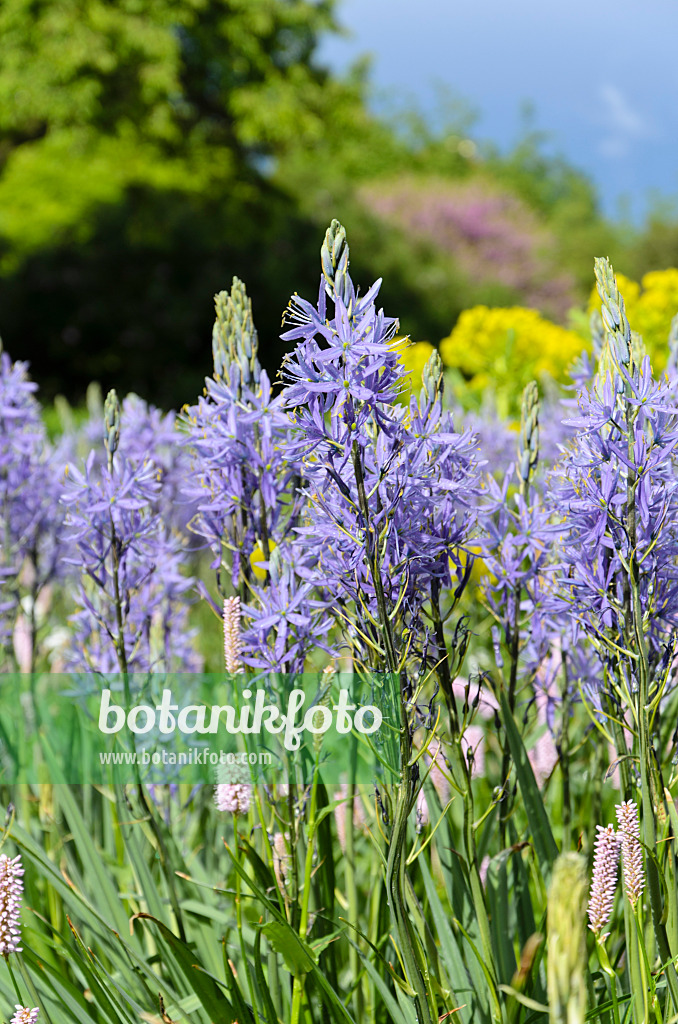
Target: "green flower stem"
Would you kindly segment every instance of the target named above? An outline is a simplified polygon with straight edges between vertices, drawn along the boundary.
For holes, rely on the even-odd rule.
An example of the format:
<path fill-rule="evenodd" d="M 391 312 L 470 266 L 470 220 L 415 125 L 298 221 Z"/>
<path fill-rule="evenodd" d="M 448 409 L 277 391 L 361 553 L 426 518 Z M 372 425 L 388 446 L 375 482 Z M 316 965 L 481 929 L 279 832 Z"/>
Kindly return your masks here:
<path fill-rule="evenodd" d="M 647 886 L 657 947 L 661 961 L 666 964 L 666 975 L 674 1009 L 678 1013 L 678 977 L 674 963 L 669 962 L 678 952 L 670 949 L 665 923 L 659 868 L 656 858 L 656 804 L 652 794 L 658 790 L 653 784 L 654 752 L 650 739 L 647 715 L 642 704 L 639 726 L 641 790 L 643 814 L 643 840 L 646 850 L 645 863 Z M 676 885 L 676 879 L 669 879 L 669 885 Z M 641 684 L 641 695 L 644 690 Z"/>
<path fill-rule="evenodd" d="M 664 825 L 662 846 L 665 852 L 666 866 L 665 870 L 669 880 L 668 887 L 668 899 L 667 932 L 670 948 L 678 950 L 678 860 L 676 854 L 676 850 L 678 831 L 678 825 L 676 812 L 670 792 L 665 787 L 664 792 L 664 804 L 668 811 L 667 819 Z"/>
<path fill-rule="evenodd" d="M 19 1003 L 23 1006 L 23 997 L 19 988 L 18 983 L 10 962 L 10 954 L 5 954 L 4 957 L 9 973 L 12 984 Z"/>
<path fill-rule="evenodd" d="M 597 952 L 600 965 L 603 972 L 608 978 L 609 989 L 613 1007 L 613 1024 L 620 1024 L 617 989 L 618 983 L 618 979 L 616 973 L 612 967 L 604 943 L 604 939 L 598 934 L 596 938 Z"/>
<path fill-rule="evenodd" d="M 647 978 L 643 956 L 640 947 L 642 940 L 642 935 L 638 927 L 637 914 L 626 897 L 625 902 L 625 928 L 631 980 L 631 988 L 635 1009 L 636 1024 L 646 1024 L 649 1020 L 649 1011 L 647 995 Z"/>
<path fill-rule="evenodd" d="M 561 659 L 563 674 L 561 725 L 560 735 L 558 741 L 558 751 L 560 771 L 562 783 L 562 837 L 561 848 L 563 852 L 572 849 L 572 831 L 571 824 L 572 816 L 570 774 L 570 716 L 571 700 L 566 658 L 564 652 Z"/>
<path fill-rule="evenodd" d="M 318 758 L 316 757 L 311 793 L 306 844 L 306 851 L 300 919 L 298 932 L 302 943 L 306 942 L 308 927 L 310 900 L 312 888 L 312 880 L 313 858 L 315 842 L 317 802 L 317 792 L 319 771 Z M 306 974 L 295 974 L 293 984 L 291 1019 L 291 1024 L 299 1024 L 300 1015 L 302 1007 Z"/>
<path fill-rule="evenodd" d="M 505 1016 L 498 993 L 498 981 L 492 945 L 490 925 L 486 907 L 484 892 L 480 875 L 475 834 L 473 793 L 468 765 L 462 749 L 457 706 L 453 691 L 448 657 L 444 656 L 439 667 L 441 686 L 448 714 L 451 739 L 450 765 L 455 787 L 463 799 L 463 840 L 465 857 L 478 924 L 484 961 L 492 979 L 494 1004 L 493 1017 L 496 1022 L 502 1022 Z M 438 593 L 434 583 L 431 599 L 433 621 L 440 650 L 447 652 L 442 625 Z"/>
<path fill-rule="evenodd" d="M 399 942 L 399 946 L 408 981 L 415 993 L 415 1002 L 419 1020 L 425 1024 L 433 1024 L 434 1019 L 428 1003 L 428 991 L 421 961 L 421 952 L 409 919 L 405 895 L 405 846 L 408 819 L 412 806 L 412 782 L 411 769 L 403 770 L 401 784 L 396 795 L 395 812 L 389 847 L 386 872 L 386 883 L 389 905 Z"/>
<path fill-rule="evenodd" d="M 474 802 L 469 769 L 461 747 L 461 740 L 457 739 L 452 743 L 451 758 L 452 773 L 463 800 L 463 838 L 465 858 L 470 882 L 472 898 L 480 935 L 483 958 L 492 982 L 493 1010 L 493 1020 L 499 1024 L 505 1020 L 505 1014 L 498 992 L 498 980 L 492 944 L 490 924 L 485 901 L 485 896 L 480 874 L 475 836 L 474 815 Z"/>
<path fill-rule="evenodd" d="M 429 1005 L 429 992 L 419 946 L 408 916 L 405 892 L 405 850 L 408 819 L 414 805 L 415 787 L 411 754 L 412 750 L 410 726 L 407 708 L 402 697 L 401 675 L 383 588 L 373 527 L 370 518 L 359 445 L 353 442 L 352 459 L 358 494 L 358 501 L 364 524 L 366 557 L 375 590 L 387 667 L 393 681 L 401 684 L 399 707 L 400 782 L 397 788 L 386 868 L 386 884 L 389 906 L 396 933 L 408 983 L 415 994 L 415 1003 L 419 1024 L 432 1024 L 437 1017 L 437 1008 Z"/>
<path fill-rule="evenodd" d="M 459 733 L 459 719 L 457 707 L 452 685 L 452 677 L 444 633 L 444 626 L 440 604 L 440 580 L 434 579 L 431 584 L 431 612 L 438 651 L 446 653 L 438 667 L 438 675 L 446 704 L 450 721 L 451 735 L 455 738 Z"/>
<path fill-rule="evenodd" d="M 354 817 L 354 803 L 356 795 L 356 787 L 354 783 L 348 786 L 348 802 L 342 810 L 344 815 L 345 845 L 345 876 L 348 905 L 348 921 L 354 928 L 358 928 L 359 918 L 359 902 L 355 868 Z M 354 1004 L 356 1021 L 364 1020 L 365 1002 L 362 982 L 356 988 L 354 994 Z M 349 946 L 349 966 L 351 978 L 357 978 L 360 970 L 358 951 L 351 942 Z M 355 936 L 356 943 L 360 941 L 359 936 Z"/>
<path fill-rule="evenodd" d="M 379 862 L 376 858 L 372 862 L 370 882 L 370 886 L 372 893 L 372 898 L 369 910 L 368 939 L 372 946 L 377 949 L 383 938 L 383 932 L 381 928 L 384 888 L 381 884 L 381 868 Z M 367 995 L 364 1020 L 371 1021 L 375 1018 L 375 1008 L 378 998 L 376 985 L 372 977 L 367 977 Z"/>
<path fill-rule="evenodd" d="M 45 1024 L 53 1024 L 52 1019 L 45 1005 L 41 1001 L 36 989 L 32 978 L 26 966 L 20 953 L 17 953 L 16 956 L 22 976 L 31 1000 L 35 1006 L 40 1006 L 45 1020 Z"/>
<path fill-rule="evenodd" d="M 269 830 L 268 823 L 265 816 L 260 793 L 260 787 L 253 784 L 252 788 L 255 804 L 260 825 L 260 833 L 262 840 L 262 847 L 265 861 L 268 866 L 273 878 L 275 878 L 275 869 L 274 856 L 269 837 Z M 278 899 L 278 903 L 281 913 L 285 914 L 285 903 L 276 885 L 276 894 Z"/>
<path fill-rule="evenodd" d="M 661 885 L 656 857 L 656 813 L 662 788 L 658 779 L 655 755 L 650 733 L 649 710 L 650 669 L 647 642 L 643 625 L 643 614 L 640 597 L 640 570 L 637 553 L 637 517 L 636 500 L 637 478 L 634 466 L 634 424 L 639 411 L 631 403 L 631 390 L 628 381 L 625 386 L 628 457 L 628 469 L 625 518 L 629 544 L 628 570 L 624 576 L 627 645 L 637 653 L 637 674 L 638 686 L 636 710 L 637 714 L 643 818 L 643 840 L 646 851 L 645 863 L 648 894 L 658 952 L 662 962 L 667 963 L 666 974 L 674 1010 L 678 1012 L 678 976 L 674 964 L 669 962 L 678 952 L 670 949 L 665 924 Z M 632 366 L 629 357 L 628 370 Z M 675 884 L 675 878 L 669 882 Z"/>
<path fill-rule="evenodd" d="M 186 942 L 186 934 L 178 898 L 174 882 L 174 871 L 168 867 L 170 860 L 162 832 L 146 799 L 138 761 L 135 761 L 134 767 L 138 797 L 142 810 L 150 825 L 157 843 L 159 858 L 163 876 L 166 882 L 170 901 L 181 940 Z M 126 708 L 129 709 L 132 705 L 128 666 L 124 641 L 124 625 L 120 587 L 120 556 L 112 514 L 110 518 L 111 532 L 111 548 L 113 560 L 113 573 L 116 628 L 115 646 L 118 662 L 123 679 Z M 109 450 L 109 471 L 112 471 L 112 455 Z"/>
<path fill-rule="evenodd" d="M 651 994 L 651 1010 L 654 1014 L 657 1024 L 662 1024 L 662 1017 L 654 979 L 648 957 L 645 938 L 646 934 L 643 925 L 643 910 L 642 903 L 640 900 L 633 909 L 633 915 L 640 954 L 641 970 L 645 1000 L 645 1019 L 650 1020 L 650 1008 L 647 996 Z"/>
<path fill-rule="evenodd" d="M 298 903 L 299 887 L 299 868 L 297 856 L 298 836 L 297 830 L 298 824 L 295 806 L 296 785 L 290 782 L 288 786 L 287 799 L 287 807 L 289 828 L 290 862 L 289 894 L 290 902 L 290 924 L 293 929 L 298 930 L 299 924 L 299 907 Z"/>
<path fill-rule="evenodd" d="M 259 1024 L 259 1016 L 256 1005 L 255 991 L 248 959 L 242 925 L 242 881 L 240 872 L 236 870 L 235 889 L 236 924 L 239 941 L 242 963 L 247 979 L 255 1024 Z M 234 856 L 239 866 L 244 867 L 239 844 L 238 829 L 238 815 L 236 811 L 233 816 L 234 844 Z M 226 963 L 226 970 L 230 969 Z"/>

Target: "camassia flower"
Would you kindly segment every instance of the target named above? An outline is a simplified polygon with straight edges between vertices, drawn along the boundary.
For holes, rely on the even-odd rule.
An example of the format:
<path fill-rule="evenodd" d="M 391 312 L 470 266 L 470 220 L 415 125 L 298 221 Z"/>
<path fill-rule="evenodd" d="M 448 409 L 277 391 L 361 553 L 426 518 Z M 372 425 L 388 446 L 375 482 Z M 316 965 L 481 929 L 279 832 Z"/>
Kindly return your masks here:
<path fill-rule="evenodd" d="M 31 668 L 36 646 L 35 608 L 41 594 L 52 581 L 64 579 L 68 571 L 63 525 L 64 513 L 59 504 L 61 468 L 61 450 L 49 442 L 35 393 L 37 386 L 30 380 L 26 363 L 12 361 L 0 344 L 0 537 L 0 645 L 8 645 L 17 624 L 26 625 L 28 651 L 27 668 Z M 28 622 L 22 624 L 21 605 L 28 614 Z"/>
<path fill-rule="evenodd" d="M 255 550 L 263 550 L 265 558 L 286 535 L 290 518 L 294 518 L 294 485 L 292 469 L 281 459 L 281 440 L 288 427 L 280 396 L 273 395 L 268 376 L 258 363 L 257 337 L 252 320 L 251 305 L 241 282 L 235 278 L 230 292 L 221 292 L 216 297 L 216 318 L 213 331 L 214 375 L 205 381 L 205 393 L 195 406 L 185 409 L 186 444 L 190 452 L 193 472 L 187 477 L 184 488 L 186 496 L 197 510 L 190 527 L 209 544 L 214 557 L 212 568 L 219 571 L 222 565 L 230 571 L 232 587 L 244 598 L 251 573 L 250 558 Z"/>
<path fill-rule="evenodd" d="M 627 648 L 636 641 L 627 634 L 627 564 L 632 551 L 638 568 L 637 590 L 648 642 L 651 671 L 660 663 L 665 642 L 678 623 L 678 571 L 675 558 L 678 542 L 678 488 L 674 466 L 678 446 L 677 379 L 654 381 L 647 357 L 630 373 L 617 371 L 598 374 L 592 389 L 582 388 L 578 397 L 579 413 L 567 421 L 576 431 L 554 473 L 550 490 L 552 511 L 561 528 L 560 589 L 562 608 L 573 624 L 573 641 L 582 630 L 600 653 L 605 647 L 607 637 L 616 636 L 618 647 Z M 635 687 L 633 664 L 627 666 L 631 687 Z"/>
<path fill-rule="evenodd" d="M 62 500 L 68 510 L 66 524 L 68 537 L 76 549 L 82 577 L 79 612 L 74 616 L 76 639 L 69 658 L 69 669 L 84 671 L 146 671 L 157 667 L 197 671 L 201 664 L 191 645 L 193 633 L 186 628 L 187 592 L 193 582 L 181 572 L 186 549 L 181 539 L 167 530 L 154 508 L 160 485 L 154 463 L 135 464 L 119 451 L 120 408 L 116 401 L 107 403 L 112 425 L 107 424 L 108 465 L 97 465 L 95 452 L 90 453 L 83 472 L 69 465 Z"/>
<path fill-rule="evenodd" d="M 425 384 L 419 397 L 411 397 L 408 408 L 399 402 L 408 376 L 392 344 L 397 322 L 374 308 L 380 281 L 359 297 L 347 272 L 340 287 L 333 288 L 334 316 L 328 317 L 327 298 L 331 288 L 322 279 L 317 308 L 296 296 L 291 301 L 286 320 L 295 325 L 281 337 L 299 342 L 282 366 L 283 393 L 291 427 L 284 443 L 284 456 L 306 484 L 303 490 L 307 503 L 294 532 L 311 556 L 309 580 L 320 590 L 339 596 L 338 617 L 346 625 L 344 602 L 349 601 L 367 634 L 371 632 L 370 621 L 379 617 L 380 591 L 390 607 L 399 606 L 405 618 L 414 620 L 435 579 L 440 587 L 466 585 L 469 560 L 463 550 L 470 533 L 478 475 L 472 434 L 455 431 L 450 413 L 442 409 L 442 366 L 436 353 L 424 374 Z"/>
<path fill-rule="evenodd" d="M 184 494 L 187 479 L 190 472 L 190 459 L 184 440 L 177 427 L 177 421 L 175 412 L 164 413 L 132 393 L 122 401 L 120 452 L 133 466 L 151 463 L 155 466 L 160 484 L 153 510 L 159 514 L 162 522 L 167 529 L 174 528 L 186 533 L 188 522 L 196 511 L 194 503 L 188 501 Z"/>
<path fill-rule="evenodd" d="M 309 653 L 318 648 L 333 656 L 336 652 L 326 643 L 332 620 L 328 616 L 329 595 L 317 596 L 313 583 L 313 553 L 303 552 L 300 544 L 277 547 L 267 564 L 268 576 L 266 584 L 250 586 L 252 596 L 247 604 L 242 606 L 243 623 L 241 660 L 251 668 L 295 674 L 303 671 Z"/>
<path fill-rule="evenodd" d="M 357 296 L 349 279 L 349 296 L 346 304 L 338 293 L 335 297 L 335 317 L 327 321 L 327 301 L 325 280 L 321 279 L 317 308 L 297 295 L 292 297 L 286 313 L 286 321 L 294 325 L 280 337 L 285 341 L 304 340 L 283 363 L 282 376 L 286 386 L 286 403 L 288 407 L 307 406 L 319 397 L 326 411 L 339 398 L 347 415 L 351 413 L 351 400 L 366 403 L 370 409 L 393 401 L 393 389 L 398 387 L 406 372 L 393 348 L 386 344 L 395 337 L 398 322 L 393 318 L 386 318 L 382 311 L 377 312 L 374 303 L 382 282 L 378 279 L 362 298 Z M 304 416 L 304 422 L 311 425 L 309 418 Z"/>

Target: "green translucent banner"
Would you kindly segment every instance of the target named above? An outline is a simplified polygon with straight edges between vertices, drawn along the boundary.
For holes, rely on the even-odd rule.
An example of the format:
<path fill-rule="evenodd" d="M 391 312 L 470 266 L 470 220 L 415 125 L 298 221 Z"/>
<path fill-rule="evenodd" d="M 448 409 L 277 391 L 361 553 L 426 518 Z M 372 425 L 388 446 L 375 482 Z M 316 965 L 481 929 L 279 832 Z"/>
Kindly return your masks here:
<path fill-rule="evenodd" d="M 229 676 L 161 673 L 144 675 L 54 674 L 0 675 L 0 784 L 51 782 L 72 784 L 145 783 L 151 784 L 236 782 L 309 784 L 316 770 L 323 784 L 388 782 L 398 776 L 398 680 L 388 675 L 323 674 L 312 673 L 301 676 L 270 674 Z"/>

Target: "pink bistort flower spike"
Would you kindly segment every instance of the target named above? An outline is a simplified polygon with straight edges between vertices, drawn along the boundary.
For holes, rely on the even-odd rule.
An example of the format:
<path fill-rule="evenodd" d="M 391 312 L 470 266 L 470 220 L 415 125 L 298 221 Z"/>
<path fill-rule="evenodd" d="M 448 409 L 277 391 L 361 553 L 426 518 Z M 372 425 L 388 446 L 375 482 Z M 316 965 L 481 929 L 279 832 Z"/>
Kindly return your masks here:
<path fill-rule="evenodd" d="M 23 1007 L 16 1003 L 15 1012 L 9 1024 L 36 1024 L 38 1019 L 39 1011 L 38 1007 L 33 1008 Z"/>
<path fill-rule="evenodd" d="M 215 802 L 218 810 L 224 812 L 235 814 L 245 814 L 249 810 L 251 799 L 251 786 L 239 783 L 221 783 L 215 786 Z"/>
<path fill-rule="evenodd" d="M 334 794 L 334 801 L 344 801 L 335 808 L 334 813 L 337 835 L 342 853 L 346 853 L 346 826 L 348 818 L 347 805 L 349 793 L 349 786 L 343 782 Z M 353 802 L 353 812 L 352 819 L 354 829 L 364 831 L 366 827 L 366 820 L 360 796 L 356 792 Z"/>
<path fill-rule="evenodd" d="M 592 879 L 588 908 L 589 926 L 598 936 L 611 917 L 614 901 L 617 878 L 617 869 L 620 849 L 619 840 L 611 823 L 607 827 L 597 826 L 598 835 L 596 839 Z"/>
<path fill-rule="evenodd" d="M 241 613 L 239 597 L 225 598 L 223 612 L 224 642 L 225 663 L 227 674 L 240 674 L 243 670 L 241 656 L 242 645 L 241 641 L 240 618 Z"/>
<path fill-rule="evenodd" d="M 11 953 L 20 951 L 20 907 L 23 889 L 22 877 L 24 873 L 20 854 L 11 860 L 4 853 L 0 858 L 0 955 L 6 956 Z"/>
<path fill-rule="evenodd" d="M 642 893 L 645 883 L 643 864 L 642 848 L 640 840 L 638 809 L 634 801 L 626 801 L 616 807 L 616 814 L 619 826 L 624 884 L 627 897 L 634 909 Z"/>
<path fill-rule="evenodd" d="M 289 834 L 276 831 L 272 838 L 273 864 L 277 882 L 279 887 L 283 893 L 286 891 L 286 881 L 290 868 L 291 856 L 289 848 Z"/>

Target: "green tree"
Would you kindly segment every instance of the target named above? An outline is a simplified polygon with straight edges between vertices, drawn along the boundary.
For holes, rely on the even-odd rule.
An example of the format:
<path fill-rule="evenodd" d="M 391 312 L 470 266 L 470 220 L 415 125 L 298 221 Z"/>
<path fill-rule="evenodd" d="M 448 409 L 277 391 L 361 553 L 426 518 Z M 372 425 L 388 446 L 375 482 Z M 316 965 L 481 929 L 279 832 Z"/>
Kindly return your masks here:
<path fill-rule="evenodd" d="M 311 149 L 331 128 L 338 109 L 345 124 L 363 117 L 360 82 L 335 80 L 314 61 L 321 34 L 334 29 L 332 0 L 1 0 L 0 18 L 3 58 L 0 64 L 0 325 L 8 350 L 33 362 L 35 375 L 47 391 L 64 390 L 76 398 L 93 376 L 106 385 L 135 389 L 163 403 L 191 400 L 209 367 L 211 296 L 236 273 L 248 279 L 263 340 L 278 337 L 281 312 L 291 291 L 306 284 L 318 233 L 298 212 L 295 198 L 271 182 L 271 171 L 294 150 Z M 281 352 L 274 342 L 267 355 L 270 368 L 278 366 Z"/>
<path fill-rule="evenodd" d="M 81 241 L 91 229 L 91 214 L 101 204 L 118 203 L 127 188 L 144 186 L 201 195 L 208 189 L 231 187 L 234 182 L 256 182 L 262 161 L 315 139 L 325 131 L 328 104 L 336 99 L 337 87 L 328 89 L 328 76 L 312 62 L 319 35 L 333 28 L 331 0 L 56 0 L 4 0 L 0 6 L 0 36 L 3 40 L 3 59 L 0 68 L 0 234 L 4 243 L 2 270 L 14 267 L 27 254 L 72 232 Z"/>
<path fill-rule="evenodd" d="M 434 343 L 448 335 L 460 311 L 470 304 L 519 304 L 525 296 L 494 279 L 476 279 L 449 248 L 378 211 L 372 196 L 390 182 L 409 179 L 434 192 L 438 179 L 444 194 L 450 179 L 474 178 L 523 198 L 547 233 L 552 265 L 571 273 L 583 300 L 589 288 L 593 252 L 616 252 L 614 234 L 599 216 L 591 184 L 561 160 L 544 157 L 539 136 L 532 133 L 507 157 L 468 139 L 473 114 L 455 98 L 445 100 L 438 125 L 409 110 L 392 122 L 371 112 L 367 60 L 339 79 L 317 64 L 317 46 L 325 33 L 334 31 L 335 0 L 0 0 L 0 333 L 13 356 L 32 360 L 34 375 L 48 394 L 63 390 L 76 401 L 94 378 L 106 389 L 134 390 L 164 405 L 192 401 L 210 367 L 211 296 L 239 275 L 252 297 L 264 364 L 275 374 L 281 360 L 280 317 L 291 292 L 315 294 L 318 241 L 332 217 L 340 217 L 352 236 L 355 279 L 365 286 L 384 274 L 383 307 L 401 316 L 402 331 Z"/>

